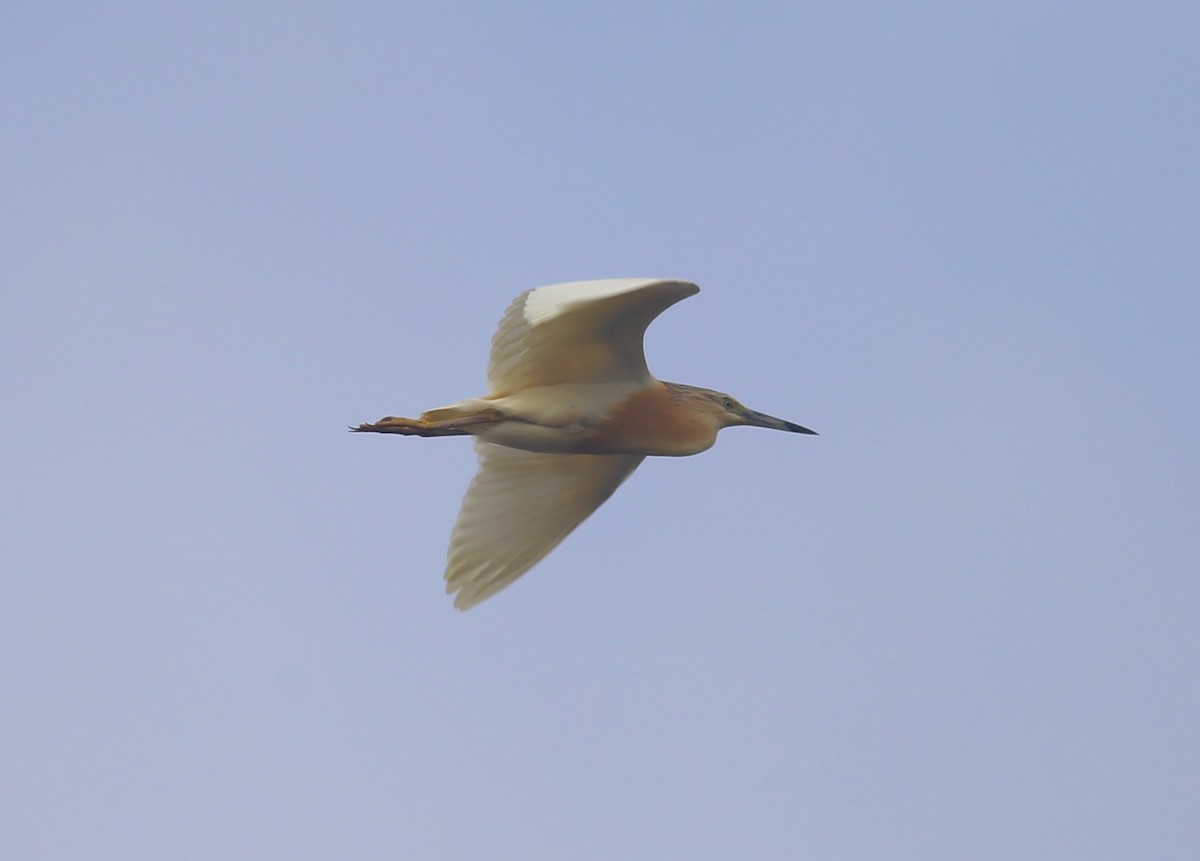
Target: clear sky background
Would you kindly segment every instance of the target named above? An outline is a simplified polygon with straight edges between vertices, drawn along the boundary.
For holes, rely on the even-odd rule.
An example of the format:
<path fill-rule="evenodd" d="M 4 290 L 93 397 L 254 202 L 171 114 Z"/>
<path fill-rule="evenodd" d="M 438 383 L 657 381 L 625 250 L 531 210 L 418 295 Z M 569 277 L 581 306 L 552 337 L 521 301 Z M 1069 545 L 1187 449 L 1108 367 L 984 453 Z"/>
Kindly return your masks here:
<path fill-rule="evenodd" d="M 0 839 L 10 859 L 410 858 L 415 859 L 1187 859 L 1200 857 L 1200 121 L 1200 6 L 1194 3 L 866 3 L 102 4 L 12 3 L 0 16 L 3 145 L 0 149 L 0 511 Z M 817 429 L 817 438 L 735 428 L 698 458 L 649 460 L 600 512 L 517 585 L 465 615 L 453 610 L 441 581 L 446 539 L 475 462 L 469 441 L 350 436 L 346 426 L 482 394 L 489 336 L 519 291 L 555 281 L 622 276 L 684 277 L 704 288 L 651 326 L 648 359 L 660 378 L 726 390 L 750 406 Z"/>

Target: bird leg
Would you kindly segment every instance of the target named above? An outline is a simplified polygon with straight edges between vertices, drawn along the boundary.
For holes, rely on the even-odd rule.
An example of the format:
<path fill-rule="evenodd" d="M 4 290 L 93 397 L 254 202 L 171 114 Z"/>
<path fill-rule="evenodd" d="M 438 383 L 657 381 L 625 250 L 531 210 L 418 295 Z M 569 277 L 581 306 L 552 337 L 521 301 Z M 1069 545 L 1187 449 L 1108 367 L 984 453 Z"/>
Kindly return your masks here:
<path fill-rule="evenodd" d="M 374 423 L 366 423 L 349 429 L 353 432 L 367 432 L 422 436 L 423 437 L 467 435 L 472 431 L 463 429 L 478 425 L 494 423 L 505 418 L 498 410 L 487 410 L 482 412 L 456 416 L 449 418 L 427 419 L 424 415 L 418 419 L 388 416 Z"/>

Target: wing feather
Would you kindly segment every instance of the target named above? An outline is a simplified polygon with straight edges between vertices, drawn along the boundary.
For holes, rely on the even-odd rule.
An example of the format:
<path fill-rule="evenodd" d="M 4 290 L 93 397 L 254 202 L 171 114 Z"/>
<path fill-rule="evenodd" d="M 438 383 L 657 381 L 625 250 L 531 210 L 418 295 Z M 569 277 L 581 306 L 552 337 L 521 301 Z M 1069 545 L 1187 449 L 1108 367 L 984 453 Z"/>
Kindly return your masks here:
<path fill-rule="evenodd" d="M 503 317 L 493 340 L 488 372 L 491 396 L 503 396 L 525 388 L 557 384 L 649 380 L 643 348 L 644 330 L 663 310 L 700 290 L 690 282 L 661 279 L 608 279 L 558 284 L 527 291 L 516 298 Z"/>
<path fill-rule="evenodd" d="M 539 454 L 475 440 L 480 467 L 467 492 L 450 541 L 446 573 L 447 593 L 456 593 L 455 607 L 466 610 L 506 587 L 537 563 L 616 491 L 644 458 L 640 456 Z"/>

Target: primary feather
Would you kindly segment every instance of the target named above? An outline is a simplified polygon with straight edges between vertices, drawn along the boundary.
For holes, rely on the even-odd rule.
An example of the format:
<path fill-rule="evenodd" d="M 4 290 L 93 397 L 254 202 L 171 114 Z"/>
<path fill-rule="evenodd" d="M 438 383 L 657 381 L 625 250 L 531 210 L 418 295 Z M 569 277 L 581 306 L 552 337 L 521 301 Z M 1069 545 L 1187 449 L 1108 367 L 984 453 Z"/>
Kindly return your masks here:
<path fill-rule="evenodd" d="M 457 592 L 454 606 L 464 610 L 495 594 L 531 568 L 597 509 L 638 466 L 644 457 L 627 455 L 570 455 L 533 453 L 475 440 L 480 467 L 467 492 L 450 541 L 445 575 L 448 593 Z"/>
<path fill-rule="evenodd" d="M 491 396 L 505 395 L 522 389 L 566 383 L 592 383 L 651 379 L 644 357 L 643 338 L 647 326 L 665 309 L 700 290 L 690 282 L 661 279 L 609 279 L 596 281 L 557 284 L 524 292 L 509 306 L 492 341 L 488 375 Z"/>

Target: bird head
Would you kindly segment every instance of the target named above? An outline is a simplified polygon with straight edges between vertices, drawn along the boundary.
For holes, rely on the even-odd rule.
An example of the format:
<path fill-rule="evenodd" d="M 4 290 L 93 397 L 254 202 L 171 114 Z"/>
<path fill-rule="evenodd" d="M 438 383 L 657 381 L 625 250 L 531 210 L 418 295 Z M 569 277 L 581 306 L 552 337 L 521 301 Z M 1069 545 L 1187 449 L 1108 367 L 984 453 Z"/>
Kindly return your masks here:
<path fill-rule="evenodd" d="M 816 435 L 816 432 L 803 426 L 750 409 L 731 396 L 718 391 L 691 386 L 681 387 L 687 389 L 686 398 L 692 408 L 712 415 L 719 428 L 738 426 L 751 426 L 790 432 Z"/>

